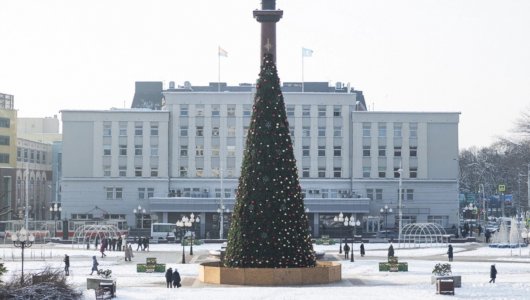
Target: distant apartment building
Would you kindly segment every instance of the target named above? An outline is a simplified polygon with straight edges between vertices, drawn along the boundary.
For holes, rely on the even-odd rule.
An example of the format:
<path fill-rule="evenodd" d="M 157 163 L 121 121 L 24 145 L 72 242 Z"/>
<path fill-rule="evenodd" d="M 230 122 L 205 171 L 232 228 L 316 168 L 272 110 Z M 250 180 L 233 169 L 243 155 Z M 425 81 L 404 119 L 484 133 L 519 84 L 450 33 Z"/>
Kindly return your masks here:
<path fill-rule="evenodd" d="M 67 218 L 76 219 L 89 218 L 87 213 L 96 206 L 108 212 L 106 218 L 123 218 L 133 227 L 146 227 L 151 221 L 174 223 L 184 215 L 193 213 L 202 219 L 196 231 L 200 237 L 219 237 L 221 202 L 228 211 L 233 207 L 252 109 L 254 86 L 247 84 L 236 86 L 213 83 L 207 86 L 193 86 L 189 83 L 178 87 L 172 83 L 163 92 L 162 111 L 140 109 L 97 111 L 62 111 L 64 135 L 61 186 L 63 213 L 67 211 Z M 396 214 L 388 216 L 387 225 L 378 210 L 386 204 L 397 210 L 399 173 L 402 177 L 403 222 L 434 222 L 446 227 L 457 223 L 457 199 L 458 113 L 372 112 L 368 112 L 362 93 L 342 84 L 330 86 L 326 83 L 306 83 L 302 93 L 300 83 L 284 83 L 282 87 L 297 166 L 313 236 L 328 234 L 335 236 L 344 235 L 344 227 L 333 219 L 341 212 L 362 222 L 358 232 L 374 233 L 386 227 L 395 228 Z M 133 213 L 139 205 L 147 210 L 145 214 Z M 224 228 L 229 228 L 230 214 L 224 218 Z"/>
<path fill-rule="evenodd" d="M 6 220 L 10 219 L 12 214 L 11 210 L 16 198 L 14 190 L 14 183 L 16 164 L 16 138 L 17 140 L 16 130 L 17 112 L 14 108 L 14 96 L 6 94 L 0 93 L 0 181 L 0 220 Z"/>

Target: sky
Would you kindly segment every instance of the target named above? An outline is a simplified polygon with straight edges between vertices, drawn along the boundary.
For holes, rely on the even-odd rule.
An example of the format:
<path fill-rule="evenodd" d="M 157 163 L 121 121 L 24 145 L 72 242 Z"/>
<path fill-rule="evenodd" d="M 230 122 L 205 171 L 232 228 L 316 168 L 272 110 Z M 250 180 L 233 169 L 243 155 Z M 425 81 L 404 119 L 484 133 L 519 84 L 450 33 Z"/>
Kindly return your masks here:
<path fill-rule="evenodd" d="M 513 134 L 514 122 L 523 111 L 530 111 L 530 0 L 335 0 L 277 0 L 277 7 L 285 12 L 277 27 L 277 63 L 281 81 L 302 81 L 302 47 L 313 49 L 313 55 L 304 59 L 304 80 L 312 81 L 342 82 L 363 91 L 370 110 L 383 111 L 439 111 L 460 113 L 459 148 L 487 147 L 499 137 L 507 137 Z M 6 0 L 0 2 L 0 93 L 14 94 L 19 117 L 51 117 L 66 109 L 108 109 L 112 107 L 130 107 L 133 98 L 135 81 L 174 81 L 181 86 L 186 80 L 198 86 L 218 81 L 219 66 L 222 81 L 232 85 L 255 82 L 259 72 L 259 43 L 260 25 L 252 18 L 252 11 L 260 7 L 260 0 L 148 0 L 79 1 L 59 0 Z M 218 45 L 228 52 L 228 57 L 222 57 L 219 64 Z"/>

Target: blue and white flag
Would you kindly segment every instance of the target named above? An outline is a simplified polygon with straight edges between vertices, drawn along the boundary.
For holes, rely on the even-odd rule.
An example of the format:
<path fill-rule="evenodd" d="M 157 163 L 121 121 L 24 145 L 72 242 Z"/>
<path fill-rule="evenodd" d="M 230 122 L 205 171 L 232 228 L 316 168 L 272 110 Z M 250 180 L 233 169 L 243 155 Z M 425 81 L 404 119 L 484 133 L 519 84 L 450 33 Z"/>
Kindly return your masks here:
<path fill-rule="evenodd" d="M 305 57 L 311 57 L 313 54 L 313 50 L 306 48 L 302 48 L 302 56 Z"/>

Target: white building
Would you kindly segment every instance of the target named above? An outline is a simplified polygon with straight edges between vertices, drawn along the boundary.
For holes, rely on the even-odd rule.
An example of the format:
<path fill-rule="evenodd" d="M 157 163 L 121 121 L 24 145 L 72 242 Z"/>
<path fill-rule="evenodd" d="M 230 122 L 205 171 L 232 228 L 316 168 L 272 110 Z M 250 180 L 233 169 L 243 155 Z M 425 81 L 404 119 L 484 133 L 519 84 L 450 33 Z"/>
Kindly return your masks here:
<path fill-rule="evenodd" d="M 252 113 L 253 93 L 251 85 L 229 92 L 205 87 L 187 87 L 165 90 L 163 111 L 129 110 L 89 111 L 63 111 L 63 147 L 62 208 L 68 218 L 90 218 L 86 213 L 96 206 L 108 212 L 108 218 L 126 218 L 131 227 L 140 227 L 140 219 L 174 223 L 183 216 L 193 212 L 202 218 L 197 230 L 200 237 L 219 237 L 219 209 L 221 196 L 227 209 L 232 208 L 245 146 L 245 136 Z M 388 215 L 386 226 L 378 210 L 386 204 L 397 212 L 398 180 L 395 176 L 401 162 L 403 171 L 403 209 L 404 223 L 433 221 L 448 227 L 457 223 L 458 204 L 457 199 L 458 113 L 408 113 L 359 111 L 365 107 L 361 93 L 343 87 L 314 89 L 306 85 L 304 94 L 293 88 L 294 84 L 284 84 L 284 95 L 297 164 L 313 233 L 316 237 L 323 234 L 342 235 L 343 227 L 332 219 L 341 211 L 362 221 L 362 232 L 375 232 L 384 227 L 394 227 L 395 214 Z M 147 210 L 145 215 L 135 215 L 132 210 L 140 205 Z M 228 227 L 229 214 L 225 222 Z"/>

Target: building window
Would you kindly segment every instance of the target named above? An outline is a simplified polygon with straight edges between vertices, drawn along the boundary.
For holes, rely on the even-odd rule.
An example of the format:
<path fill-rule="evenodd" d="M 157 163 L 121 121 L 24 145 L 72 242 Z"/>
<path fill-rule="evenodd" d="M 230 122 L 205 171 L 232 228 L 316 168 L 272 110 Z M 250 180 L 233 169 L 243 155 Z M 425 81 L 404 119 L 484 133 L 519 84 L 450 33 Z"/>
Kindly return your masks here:
<path fill-rule="evenodd" d="M 227 132 L 227 136 L 230 137 L 235 137 L 235 131 L 236 131 L 234 126 L 229 126 Z"/>
<path fill-rule="evenodd" d="M 203 177 L 204 173 L 204 172 L 203 168 L 196 168 L 196 177 Z"/>
<path fill-rule="evenodd" d="M 334 129 L 333 136 L 336 137 L 342 137 L 342 127 L 338 126 L 335 126 Z"/>
<path fill-rule="evenodd" d="M 318 177 L 321 178 L 325 178 L 326 174 L 326 169 L 321 167 L 319 168 L 318 169 Z"/>
<path fill-rule="evenodd" d="M 195 108 L 195 113 L 196 117 L 203 117 L 204 115 L 204 105 L 196 105 Z"/>
<path fill-rule="evenodd" d="M 326 155 L 325 152 L 326 146 L 318 146 L 318 156 L 322 157 Z"/>
<path fill-rule="evenodd" d="M 333 174 L 334 178 L 340 178 L 342 176 L 341 167 L 334 167 L 333 172 Z"/>
<path fill-rule="evenodd" d="M 150 132 L 151 136 L 158 136 L 159 134 L 159 127 L 158 123 L 151 123 L 150 126 Z"/>
<path fill-rule="evenodd" d="M 394 156 L 397 157 L 401 157 L 401 146 L 395 146 L 394 149 Z"/>
<path fill-rule="evenodd" d="M 126 156 L 127 154 L 127 145 L 125 144 L 126 145 L 121 144 L 120 146 L 119 144 L 119 155 Z"/>
<path fill-rule="evenodd" d="M 203 145 L 196 145 L 196 156 L 201 157 L 204 155 L 204 150 Z"/>
<path fill-rule="evenodd" d="M 141 177 L 142 175 L 142 167 L 135 167 L 135 177 Z"/>
<path fill-rule="evenodd" d="M 119 166 L 119 176 L 121 177 L 125 177 L 126 175 L 126 166 Z"/>
<path fill-rule="evenodd" d="M 0 145 L 10 145 L 10 137 L 8 136 L 0 136 Z"/>
<path fill-rule="evenodd" d="M 219 127 L 212 127 L 212 136 L 215 137 L 219 136 Z"/>
<path fill-rule="evenodd" d="M 235 105 L 228 105 L 227 108 L 227 116 L 230 117 L 234 117 L 235 115 L 236 108 Z"/>
<path fill-rule="evenodd" d="M 147 198 L 151 198 L 154 197 L 154 188 L 147 188 Z"/>
<path fill-rule="evenodd" d="M 22 161 L 22 149 L 18 148 L 17 149 L 17 161 Z"/>
<path fill-rule="evenodd" d="M 151 156 L 158 156 L 159 154 L 159 149 L 157 145 L 151 145 L 150 152 L 151 150 Z"/>
<path fill-rule="evenodd" d="M 318 136 L 321 137 L 325 137 L 326 135 L 326 127 L 320 126 L 322 127 L 318 127 Z"/>
<path fill-rule="evenodd" d="M 118 199 L 122 199 L 123 197 L 123 188 L 119 187 L 115 188 L 115 198 Z"/>
<path fill-rule="evenodd" d="M 188 146 L 186 145 L 181 145 L 180 148 L 180 156 L 183 157 L 187 157 L 188 155 Z"/>
<path fill-rule="evenodd" d="M 212 117 L 219 117 L 220 115 L 220 109 L 219 105 L 213 105 L 211 109 L 212 109 L 211 113 Z"/>
<path fill-rule="evenodd" d="M 104 122 L 103 125 L 103 136 L 111 136 L 111 131 L 112 133 L 111 126 L 111 122 Z"/>
<path fill-rule="evenodd" d="M 294 117 L 295 113 L 295 107 L 292 105 L 288 105 L 286 109 L 287 113 L 287 116 L 290 117 Z"/>
<path fill-rule="evenodd" d="M 111 145 L 103 145 L 103 155 L 108 156 L 112 155 L 111 154 Z M 27 156 L 27 152 L 25 152 L 25 156 Z M 27 158 L 28 157 L 25 157 L 25 162 Z M 25 151 L 27 151 L 26 149 Z"/>
<path fill-rule="evenodd" d="M 417 138 L 417 134 L 418 124 L 416 123 L 410 123 L 409 126 L 409 135 L 411 139 L 415 139 Z"/>
<path fill-rule="evenodd" d="M 309 126 L 304 126 L 302 129 L 303 133 L 302 131 L 302 136 L 305 137 L 310 137 L 311 131 Z"/>
<path fill-rule="evenodd" d="M 187 167 L 181 166 L 180 169 L 180 173 L 179 171 L 180 177 L 187 177 L 188 174 Z"/>
<path fill-rule="evenodd" d="M 146 192 L 146 188 L 138 188 L 138 198 L 141 199 L 145 199 Z"/>
<path fill-rule="evenodd" d="M 363 137 L 370 137 L 371 135 L 371 123 L 364 123 L 362 124 L 363 130 Z"/>
<path fill-rule="evenodd" d="M 414 199 L 414 190 L 412 189 L 406 189 L 406 198 L 404 198 L 408 201 L 413 201 Z"/>
<path fill-rule="evenodd" d="M 343 154 L 340 153 L 342 152 L 341 150 L 341 146 L 334 146 L 334 155 L 335 157 L 339 157 Z"/>
<path fill-rule="evenodd" d="M 250 105 L 243 105 L 243 116 L 245 117 L 249 117 L 251 116 L 252 106 Z"/>
<path fill-rule="evenodd" d="M 326 106 L 320 105 L 318 107 L 318 117 L 326 117 Z"/>
<path fill-rule="evenodd" d="M 196 136 L 198 137 L 202 137 L 204 134 L 204 130 L 203 126 L 196 126 Z"/>
<path fill-rule="evenodd" d="M 378 136 L 381 137 L 386 137 L 386 123 L 378 123 Z"/>
<path fill-rule="evenodd" d="M 340 106 L 336 106 L 335 104 L 333 114 L 334 117 L 340 117 L 341 115 L 342 107 Z"/>
<path fill-rule="evenodd" d="M 0 153 L 0 163 L 7 164 L 9 163 L 9 154 L 5 153 Z"/>
<path fill-rule="evenodd" d="M 111 170 L 110 166 L 104 166 L 103 169 L 103 176 L 106 177 L 110 177 L 111 175 Z"/>
<path fill-rule="evenodd" d="M 409 177 L 412 178 L 417 178 L 417 167 L 411 167 L 409 171 Z"/>
<path fill-rule="evenodd" d="M 371 168 L 369 167 L 363 167 L 363 178 L 370 178 Z"/>
<path fill-rule="evenodd" d="M 181 126 L 180 129 L 180 136 L 183 137 L 187 137 L 188 135 L 188 126 Z"/>
<path fill-rule="evenodd" d="M 417 146 L 410 146 L 410 156 L 412 157 L 416 157 L 417 155 Z"/>
<path fill-rule="evenodd" d="M 308 105 L 303 105 L 302 108 L 302 116 L 305 117 L 310 117 L 310 113 L 311 107 Z"/>
<path fill-rule="evenodd" d="M 119 122 L 119 135 L 122 136 L 127 136 L 127 122 Z"/>
<path fill-rule="evenodd" d="M 394 137 L 398 138 L 401 137 L 402 137 L 402 123 L 394 123 Z"/>
<path fill-rule="evenodd" d="M 234 157 L 235 155 L 235 146 L 233 146 L 229 145 L 228 147 L 227 145 L 227 156 L 230 157 Z"/>
<path fill-rule="evenodd" d="M 107 187 L 106 190 L 106 198 L 109 199 L 114 199 L 114 188 L 110 187 Z"/>
<path fill-rule="evenodd" d="M 180 116 L 187 117 L 188 115 L 188 105 L 185 105 L 181 104 L 180 107 Z"/>
<path fill-rule="evenodd" d="M 368 199 L 373 200 L 374 200 L 374 189 L 366 189 L 366 195 Z"/>
<path fill-rule="evenodd" d="M 437 224 L 443 228 L 445 228 L 449 227 L 449 216 L 428 216 L 428 223 L 432 223 Z"/>
<path fill-rule="evenodd" d="M 307 157 L 311 156 L 310 155 L 310 146 L 302 146 L 302 156 Z"/>
<path fill-rule="evenodd" d="M 143 155 L 143 145 L 135 145 L 135 154 L 136 156 L 140 156 Z"/>
<path fill-rule="evenodd" d="M 400 176 L 399 169 L 401 168 L 397 167 L 394 167 L 394 178 L 399 178 Z"/>
<path fill-rule="evenodd" d="M 35 154 L 35 150 L 30 150 L 30 162 L 33 163 L 34 161 Z"/>
<path fill-rule="evenodd" d="M 303 168 L 302 171 L 302 177 L 304 178 L 308 178 L 310 175 L 310 169 L 306 167 L 307 168 Z"/>
<path fill-rule="evenodd" d="M 375 200 L 378 201 L 382 201 L 383 199 L 383 190 L 381 189 L 375 189 Z"/>
<path fill-rule="evenodd" d="M 379 167 L 378 170 L 378 177 L 381 178 L 385 178 L 386 176 L 386 167 L 382 166 L 384 167 Z"/>
<path fill-rule="evenodd" d="M 10 119 L 6 118 L 0 118 L 0 127 L 5 128 L 10 128 Z"/>
<path fill-rule="evenodd" d="M 135 125 L 135 136 L 142 136 L 143 134 L 143 124 L 140 122 L 136 122 Z"/>
<path fill-rule="evenodd" d="M 381 157 L 386 157 L 386 146 L 384 145 L 380 145 L 378 148 L 378 156 Z"/>
<path fill-rule="evenodd" d="M 220 151 L 219 146 L 212 146 L 212 157 L 218 157 L 220 155 Z"/>
<path fill-rule="evenodd" d="M 151 177 L 158 177 L 158 168 L 151 168 Z"/>
<path fill-rule="evenodd" d="M 367 145 L 363 146 L 363 156 L 365 157 L 369 157 L 371 154 L 371 147 L 370 145 Z"/>

